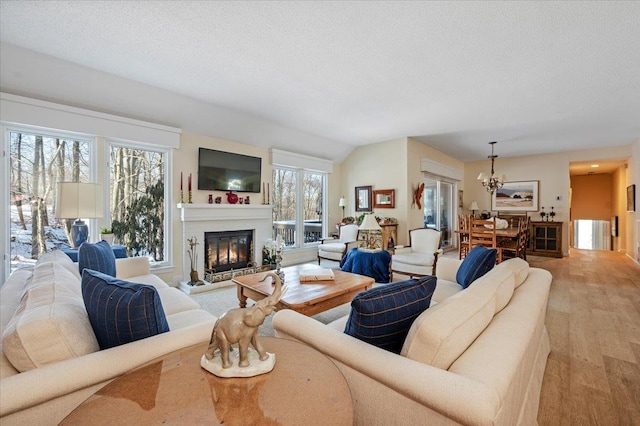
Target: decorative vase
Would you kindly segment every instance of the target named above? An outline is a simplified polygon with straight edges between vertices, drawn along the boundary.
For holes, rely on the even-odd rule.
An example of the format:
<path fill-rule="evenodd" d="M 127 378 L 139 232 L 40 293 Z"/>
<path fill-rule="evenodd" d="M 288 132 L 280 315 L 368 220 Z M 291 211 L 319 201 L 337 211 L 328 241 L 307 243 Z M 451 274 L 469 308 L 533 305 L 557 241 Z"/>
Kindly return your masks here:
<path fill-rule="evenodd" d="M 238 201 L 238 196 L 232 192 L 228 192 L 227 194 L 226 192 L 228 202 L 231 204 L 236 204 Z"/>

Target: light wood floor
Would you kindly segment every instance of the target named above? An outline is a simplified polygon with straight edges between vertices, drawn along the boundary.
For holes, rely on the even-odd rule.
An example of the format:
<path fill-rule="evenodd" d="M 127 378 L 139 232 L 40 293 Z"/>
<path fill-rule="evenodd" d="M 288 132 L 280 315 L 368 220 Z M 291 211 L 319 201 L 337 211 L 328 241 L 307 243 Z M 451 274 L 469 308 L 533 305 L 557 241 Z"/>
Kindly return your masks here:
<path fill-rule="evenodd" d="M 542 389 L 538 419 L 540 425 L 640 425 L 640 267 L 623 254 L 606 251 L 572 250 L 570 256 L 560 259 L 533 257 L 527 258 L 531 265 L 549 270 L 553 276 L 546 317 L 546 321 L 551 343 L 551 352 L 547 362 Z"/>

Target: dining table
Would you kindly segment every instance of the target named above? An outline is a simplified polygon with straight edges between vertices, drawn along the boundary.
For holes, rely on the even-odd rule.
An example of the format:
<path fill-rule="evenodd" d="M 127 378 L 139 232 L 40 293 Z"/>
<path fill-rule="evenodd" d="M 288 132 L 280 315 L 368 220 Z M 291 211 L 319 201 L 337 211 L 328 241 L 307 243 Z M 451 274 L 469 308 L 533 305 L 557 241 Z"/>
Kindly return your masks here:
<path fill-rule="evenodd" d="M 518 237 L 519 230 L 517 226 L 510 226 L 503 229 L 496 229 L 496 236 L 500 239 L 510 239 Z M 465 231 L 455 230 L 455 233 L 463 235 L 469 234 L 469 230 Z"/>

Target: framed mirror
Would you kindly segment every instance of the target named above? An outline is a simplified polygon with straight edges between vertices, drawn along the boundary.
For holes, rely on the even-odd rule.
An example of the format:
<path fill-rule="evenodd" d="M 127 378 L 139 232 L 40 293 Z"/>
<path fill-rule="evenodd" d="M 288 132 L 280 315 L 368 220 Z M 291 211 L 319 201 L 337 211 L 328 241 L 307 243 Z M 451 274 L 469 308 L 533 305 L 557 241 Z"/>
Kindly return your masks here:
<path fill-rule="evenodd" d="M 355 212 L 368 212 L 372 210 L 372 186 L 359 186 L 355 188 Z"/>
<path fill-rule="evenodd" d="M 395 208 L 395 190 L 391 189 L 386 190 L 373 190 L 373 208 Z"/>

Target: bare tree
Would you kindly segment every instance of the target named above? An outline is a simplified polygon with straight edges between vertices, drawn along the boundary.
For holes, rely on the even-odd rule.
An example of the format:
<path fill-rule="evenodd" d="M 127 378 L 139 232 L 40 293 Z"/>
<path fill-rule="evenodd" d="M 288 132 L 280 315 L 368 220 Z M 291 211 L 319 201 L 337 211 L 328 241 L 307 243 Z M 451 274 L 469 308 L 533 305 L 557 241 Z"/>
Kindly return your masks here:
<path fill-rule="evenodd" d="M 35 141 L 35 148 L 32 172 L 33 184 L 32 190 L 33 194 L 32 199 L 32 257 L 36 258 L 47 250 L 44 239 L 44 223 L 42 211 L 43 211 L 43 200 L 40 195 L 41 166 L 43 159 L 43 140 L 42 136 L 36 136 Z"/>
<path fill-rule="evenodd" d="M 17 167 L 15 167 L 16 173 L 16 184 L 17 190 L 12 191 L 12 195 L 15 202 L 16 208 L 21 226 L 23 230 L 27 230 L 24 215 L 23 208 L 22 206 L 24 198 L 24 194 L 22 186 L 22 133 L 18 133 L 17 138 L 17 145 L 16 149 L 17 153 Z"/>

